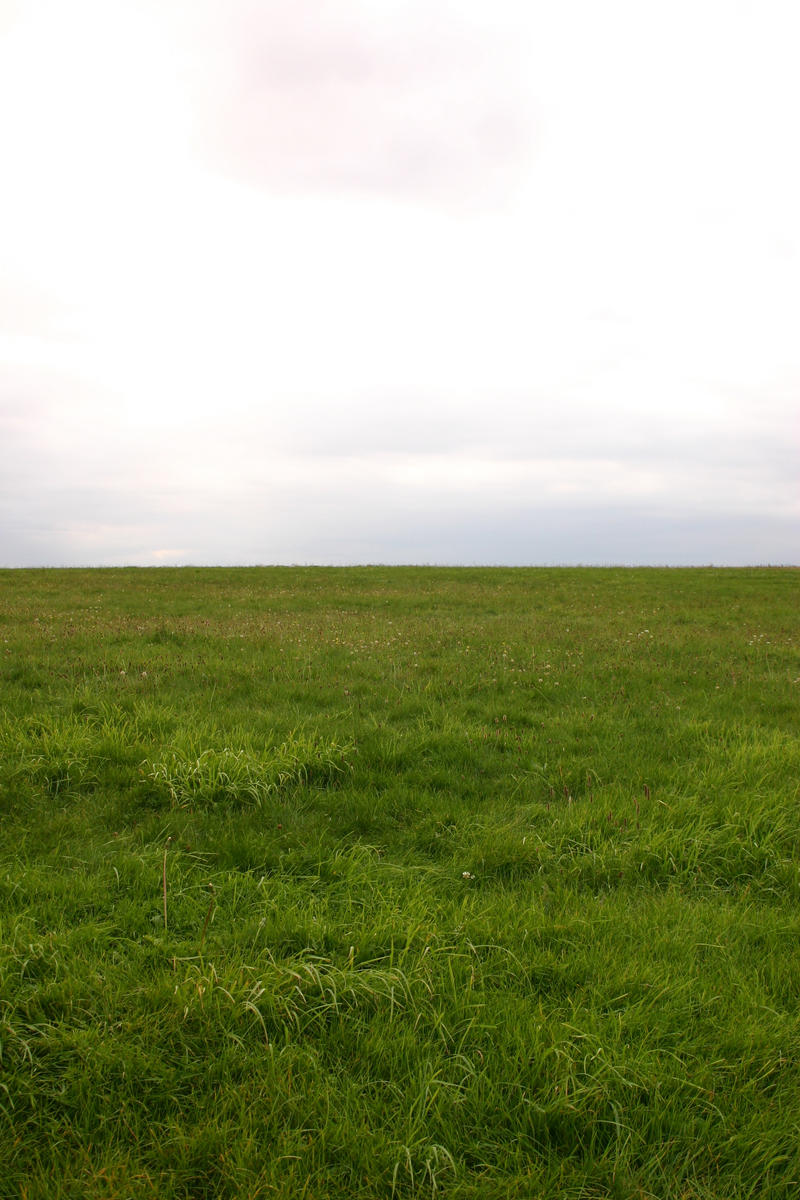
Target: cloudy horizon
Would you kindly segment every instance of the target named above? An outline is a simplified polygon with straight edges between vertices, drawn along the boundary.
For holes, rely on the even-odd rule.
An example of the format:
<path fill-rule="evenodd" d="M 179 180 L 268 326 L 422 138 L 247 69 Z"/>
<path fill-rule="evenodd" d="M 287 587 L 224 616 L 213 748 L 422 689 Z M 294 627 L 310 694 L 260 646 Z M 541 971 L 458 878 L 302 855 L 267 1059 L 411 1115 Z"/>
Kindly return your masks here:
<path fill-rule="evenodd" d="M 136 6 L 114 0 L 0 0 L 0 555 L 0 566 L 317 563 L 745 565 L 800 562 L 800 167 L 796 153 L 800 82 L 794 61 L 800 17 L 790 0 L 681 0 L 667 9 L 618 0 L 551 5 L 528 0 L 138 0 Z"/>

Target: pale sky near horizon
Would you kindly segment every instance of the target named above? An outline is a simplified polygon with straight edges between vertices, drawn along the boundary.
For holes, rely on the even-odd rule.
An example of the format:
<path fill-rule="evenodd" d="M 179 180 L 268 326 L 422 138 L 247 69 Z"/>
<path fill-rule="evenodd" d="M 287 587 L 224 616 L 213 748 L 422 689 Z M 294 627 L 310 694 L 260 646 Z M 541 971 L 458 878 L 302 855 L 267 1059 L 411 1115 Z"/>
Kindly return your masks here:
<path fill-rule="evenodd" d="M 800 563 L 800 7 L 792 0 L 606 0 L 0 0 L 0 566 L 216 563 Z"/>

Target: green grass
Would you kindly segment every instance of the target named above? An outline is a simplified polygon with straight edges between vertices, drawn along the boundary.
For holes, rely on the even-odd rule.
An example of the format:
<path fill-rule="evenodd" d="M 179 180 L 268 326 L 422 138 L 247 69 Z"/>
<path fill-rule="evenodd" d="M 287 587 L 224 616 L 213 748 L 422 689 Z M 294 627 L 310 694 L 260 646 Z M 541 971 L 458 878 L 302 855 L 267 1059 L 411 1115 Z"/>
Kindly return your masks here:
<path fill-rule="evenodd" d="M 797 570 L 295 569 L 0 571 L 0 1196 L 26 1198 L 377 1197 L 729 1200 L 800 1195 L 800 575 Z"/>

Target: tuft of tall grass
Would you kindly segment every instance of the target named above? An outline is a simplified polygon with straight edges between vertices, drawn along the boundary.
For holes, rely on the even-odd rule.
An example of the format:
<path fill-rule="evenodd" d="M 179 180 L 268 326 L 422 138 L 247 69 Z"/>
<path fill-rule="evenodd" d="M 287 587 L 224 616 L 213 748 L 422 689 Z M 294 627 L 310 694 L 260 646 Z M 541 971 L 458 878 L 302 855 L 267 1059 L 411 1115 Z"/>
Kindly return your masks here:
<path fill-rule="evenodd" d="M 182 808 L 223 804 L 237 806 L 260 806 L 269 798 L 291 786 L 309 783 L 329 784 L 349 768 L 353 745 L 334 741 L 324 742 L 318 737 L 294 734 L 278 746 L 263 749 L 259 754 L 243 747 L 235 750 L 226 746 L 219 749 L 209 747 L 196 754 L 174 751 L 160 761 L 145 761 L 142 766 L 145 776 L 168 795 L 173 805 Z"/>

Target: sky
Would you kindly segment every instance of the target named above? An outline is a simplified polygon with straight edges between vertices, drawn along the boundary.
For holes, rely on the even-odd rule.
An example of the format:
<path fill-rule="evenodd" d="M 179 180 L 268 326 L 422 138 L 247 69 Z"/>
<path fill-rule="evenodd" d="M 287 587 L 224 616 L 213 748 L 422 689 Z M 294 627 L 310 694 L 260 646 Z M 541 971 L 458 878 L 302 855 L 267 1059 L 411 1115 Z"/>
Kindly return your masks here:
<path fill-rule="evenodd" d="M 69 0 L 0 0 L 0 566 L 349 563 L 739 565 L 800 562 L 800 11 L 795 0 L 604 0 Z"/>

